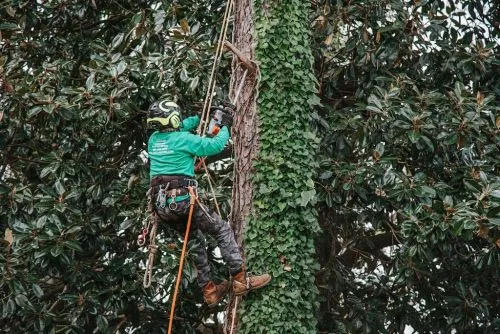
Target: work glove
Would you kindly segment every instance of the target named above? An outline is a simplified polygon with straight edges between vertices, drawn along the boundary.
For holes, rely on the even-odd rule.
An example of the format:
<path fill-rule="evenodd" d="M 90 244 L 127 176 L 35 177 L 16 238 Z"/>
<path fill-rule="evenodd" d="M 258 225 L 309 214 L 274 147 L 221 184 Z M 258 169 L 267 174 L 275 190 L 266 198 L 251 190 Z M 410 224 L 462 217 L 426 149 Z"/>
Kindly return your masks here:
<path fill-rule="evenodd" d="M 235 110 L 235 106 L 227 102 L 222 101 L 216 106 L 211 107 L 212 114 L 212 118 L 216 121 L 217 125 L 220 127 L 224 126 L 231 127 L 233 123 L 233 118 Z"/>
<path fill-rule="evenodd" d="M 230 102 L 223 100 L 219 102 L 219 107 L 223 112 L 222 120 L 221 122 L 221 126 L 224 126 L 231 127 L 233 123 L 233 120 L 236 109 L 236 106 Z"/>
<path fill-rule="evenodd" d="M 220 124 L 221 126 L 225 126 L 229 128 L 232 126 L 233 122 L 233 115 L 226 112 L 225 111 L 222 115 L 222 120 L 221 118 Z"/>
<path fill-rule="evenodd" d="M 223 107 L 224 111 L 232 115 L 236 112 L 236 106 L 230 102 L 226 101 L 222 100 L 224 101 L 220 101 L 219 104 Z"/>

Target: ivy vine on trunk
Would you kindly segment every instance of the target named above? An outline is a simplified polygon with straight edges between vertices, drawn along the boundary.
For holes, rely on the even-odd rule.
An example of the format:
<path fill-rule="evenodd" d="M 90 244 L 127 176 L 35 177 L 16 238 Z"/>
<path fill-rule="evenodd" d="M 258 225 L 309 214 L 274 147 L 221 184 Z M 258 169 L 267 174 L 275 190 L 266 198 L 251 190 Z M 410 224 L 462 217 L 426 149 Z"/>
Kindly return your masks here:
<path fill-rule="evenodd" d="M 318 268 L 315 258 L 314 237 L 318 231 L 317 214 L 312 204 L 314 196 L 315 156 L 318 142 L 310 126 L 310 112 L 318 102 L 316 81 L 313 75 L 313 63 L 308 30 L 308 3 L 298 0 L 283 2 L 254 1 L 256 46 L 256 57 L 260 70 L 257 105 L 259 148 L 254 164 L 253 187 L 253 209 L 245 235 L 246 253 L 250 269 L 257 272 L 268 271 L 274 278 L 270 286 L 258 293 L 250 294 L 244 301 L 241 311 L 241 333 L 316 333 L 316 320 L 314 311 L 317 307 L 317 290 L 314 284 L 314 273 Z"/>

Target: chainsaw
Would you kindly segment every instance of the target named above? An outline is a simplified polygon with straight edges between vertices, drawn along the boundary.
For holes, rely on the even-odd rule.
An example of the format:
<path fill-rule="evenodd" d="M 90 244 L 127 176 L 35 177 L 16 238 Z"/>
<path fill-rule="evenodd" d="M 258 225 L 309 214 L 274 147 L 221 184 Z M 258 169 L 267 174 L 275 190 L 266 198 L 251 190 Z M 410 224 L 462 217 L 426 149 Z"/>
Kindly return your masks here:
<path fill-rule="evenodd" d="M 226 102 L 222 102 L 218 105 L 210 108 L 213 113 L 207 129 L 207 135 L 213 136 L 217 135 L 221 128 L 224 126 L 230 127 L 233 122 L 235 107 L 233 104 Z"/>

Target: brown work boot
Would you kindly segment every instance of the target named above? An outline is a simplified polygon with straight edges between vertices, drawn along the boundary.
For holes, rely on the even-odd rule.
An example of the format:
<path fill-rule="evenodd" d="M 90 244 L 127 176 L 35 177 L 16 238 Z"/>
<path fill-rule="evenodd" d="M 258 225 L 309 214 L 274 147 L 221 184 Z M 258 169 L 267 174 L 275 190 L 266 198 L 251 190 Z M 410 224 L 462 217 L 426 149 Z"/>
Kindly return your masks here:
<path fill-rule="evenodd" d="M 248 291 L 260 288 L 266 286 L 271 280 L 271 276 L 268 274 L 264 274 L 256 276 L 248 276 L 246 272 L 245 267 L 243 267 L 242 271 L 233 276 L 232 287 L 233 291 L 236 296 L 239 296 L 247 293 Z"/>
<path fill-rule="evenodd" d="M 207 303 L 210 308 L 216 305 L 223 299 L 227 292 L 229 288 L 228 281 L 224 279 L 224 281 L 217 285 L 210 281 L 202 288 L 203 293 L 205 302 Z"/>

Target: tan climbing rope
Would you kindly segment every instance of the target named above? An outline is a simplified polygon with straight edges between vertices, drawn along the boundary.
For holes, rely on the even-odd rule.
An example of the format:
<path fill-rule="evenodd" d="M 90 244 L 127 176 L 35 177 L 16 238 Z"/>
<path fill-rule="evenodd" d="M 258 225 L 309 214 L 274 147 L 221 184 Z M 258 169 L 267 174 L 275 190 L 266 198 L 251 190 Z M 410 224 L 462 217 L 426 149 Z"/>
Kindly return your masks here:
<path fill-rule="evenodd" d="M 150 288 L 152 281 L 152 271 L 154 260 L 155 255 L 157 251 L 158 247 L 155 243 L 156 236 L 157 232 L 158 218 L 155 211 L 153 209 L 150 195 L 151 189 L 147 192 L 148 200 L 148 209 L 149 215 L 147 219 L 147 224 L 138 237 L 137 244 L 142 247 L 145 243 L 147 235 L 149 234 L 149 244 L 148 248 L 149 252 L 148 257 L 146 264 L 146 268 L 143 280 L 143 284 L 144 288 Z M 151 226 L 151 232 L 149 230 Z"/>
<path fill-rule="evenodd" d="M 216 70 L 219 66 L 222 55 L 226 37 L 227 30 L 229 23 L 229 18 L 233 8 L 234 0 L 230 0 L 226 7 L 223 19 L 222 28 L 218 41 L 217 46 L 214 63 L 213 64 L 209 81 L 209 85 L 207 89 L 202 112 L 200 119 L 200 123 L 196 132 L 201 135 L 205 133 L 208 125 L 210 116 L 209 113 L 209 109 L 212 103 L 213 95 L 215 90 L 216 82 Z"/>
<path fill-rule="evenodd" d="M 236 312 L 238 304 L 239 298 L 240 298 L 239 296 L 235 296 L 234 307 L 233 306 L 231 321 L 230 334 L 233 334 L 235 318 L 236 318 Z"/>
<path fill-rule="evenodd" d="M 212 68 L 203 108 L 200 118 L 200 122 L 197 129 L 197 134 L 201 135 L 205 134 L 209 123 L 210 115 L 209 110 L 212 103 L 213 95 L 216 85 L 216 70 L 220 63 L 226 38 L 227 30 L 229 24 L 229 20 L 234 4 L 234 0 L 230 0 L 226 7 L 223 19 L 222 28 L 218 41 L 216 51 L 214 62 Z M 220 209 L 217 201 L 215 192 L 208 169 L 203 160 L 202 162 L 207 180 L 218 215 L 221 215 Z"/>

